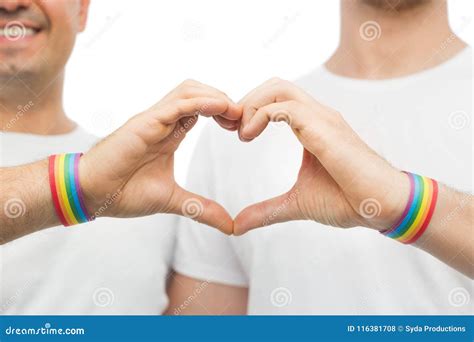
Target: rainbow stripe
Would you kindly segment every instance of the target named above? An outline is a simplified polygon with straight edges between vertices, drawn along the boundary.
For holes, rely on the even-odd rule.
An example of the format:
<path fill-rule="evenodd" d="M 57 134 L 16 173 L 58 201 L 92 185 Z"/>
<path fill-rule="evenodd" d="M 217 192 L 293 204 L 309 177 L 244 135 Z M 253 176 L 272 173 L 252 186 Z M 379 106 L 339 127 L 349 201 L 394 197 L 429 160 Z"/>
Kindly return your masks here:
<path fill-rule="evenodd" d="M 438 193 L 438 185 L 435 180 L 422 176 L 407 172 L 405 172 L 409 178 L 410 182 L 410 193 L 407 205 L 400 219 L 392 228 L 382 232 L 382 234 L 406 244 L 414 243 L 425 231 L 431 219 L 436 205 Z"/>
<path fill-rule="evenodd" d="M 57 214 L 61 222 L 65 226 L 69 226 L 93 220 L 93 218 L 88 214 L 84 204 L 83 198 L 79 182 L 78 169 L 78 163 L 82 153 L 76 153 L 74 154 L 67 154 L 53 155 L 49 157 L 49 177 L 53 203 Z"/>

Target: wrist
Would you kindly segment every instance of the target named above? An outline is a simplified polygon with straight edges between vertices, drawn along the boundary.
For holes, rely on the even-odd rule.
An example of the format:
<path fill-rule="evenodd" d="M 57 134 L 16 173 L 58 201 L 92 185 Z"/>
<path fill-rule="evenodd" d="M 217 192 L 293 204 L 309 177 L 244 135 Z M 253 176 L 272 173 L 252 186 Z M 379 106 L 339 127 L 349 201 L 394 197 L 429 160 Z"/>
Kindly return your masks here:
<path fill-rule="evenodd" d="M 399 219 L 387 229 L 381 232 L 387 236 L 397 240 L 400 242 L 408 244 L 416 242 L 419 238 L 424 233 L 430 222 L 436 206 L 438 194 L 438 183 L 434 180 L 427 177 L 407 172 L 405 172 L 410 183 L 410 191 L 405 209 Z"/>
<path fill-rule="evenodd" d="M 80 159 L 78 169 L 79 167 L 79 177 L 80 185 L 82 192 L 84 200 L 84 204 L 89 215 L 94 217 L 99 216 L 98 212 L 103 203 L 106 196 L 106 192 L 102 187 L 97 181 L 94 176 L 94 172 L 91 166 L 89 158 L 84 154 Z"/>
<path fill-rule="evenodd" d="M 82 153 L 65 153 L 48 156 L 48 171 L 51 196 L 56 213 L 63 226 L 70 226 L 86 222 L 93 220 L 86 207 L 82 190 L 79 173 L 79 166 Z"/>
<path fill-rule="evenodd" d="M 405 173 L 397 170 L 390 182 L 391 188 L 387 197 L 387 201 L 386 205 L 387 209 L 384 216 L 383 227 L 378 230 L 383 230 L 391 228 L 401 217 L 407 205 L 409 199 L 410 193 L 410 183 L 409 179 Z"/>
<path fill-rule="evenodd" d="M 380 205 L 379 215 L 364 220 L 362 225 L 379 231 L 384 231 L 390 229 L 402 216 L 408 201 L 410 193 L 410 182 L 406 174 L 395 169 L 391 176 L 387 178 L 387 183 L 384 194 L 381 198 L 379 205 Z"/>

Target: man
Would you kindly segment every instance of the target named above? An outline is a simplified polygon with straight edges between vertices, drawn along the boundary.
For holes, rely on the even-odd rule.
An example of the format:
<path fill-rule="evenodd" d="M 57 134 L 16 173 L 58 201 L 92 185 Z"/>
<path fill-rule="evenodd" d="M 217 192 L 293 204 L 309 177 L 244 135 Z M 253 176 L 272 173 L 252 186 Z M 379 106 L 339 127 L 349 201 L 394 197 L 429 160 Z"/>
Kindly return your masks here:
<path fill-rule="evenodd" d="M 337 230 L 314 222 L 303 221 L 279 224 L 269 228 L 260 229 L 238 238 L 226 236 L 182 220 L 173 266 L 177 273 L 169 288 L 173 300 L 168 312 L 186 314 L 219 313 L 219 305 L 225 306 L 229 298 L 251 314 L 471 314 L 473 289 L 469 278 L 419 249 L 407 246 L 366 229 Z M 341 38 L 339 47 L 325 65 L 296 82 L 317 99 L 341 113 L 349 124 L 366 143 L 398 168 L 426 175 L 466 193 L 472 192 L 472 133 L 471 129 L 472 71 L 472 51 L 449 28 L 446 1 L 367 1 L 341 1 Z M 266 129 L 261 136 L 250 144 L 244 145 L 210 127 L 204 132 L 191 165 L 193 176 L 188 185 L 190 189 L 215 199 L 235 215 L 250 204 L 271 198 L 292 189 L 301 159 L 301 145 L 293 134 L 277 125 Z M 253 207 L 254 222 L 249 223 L 249 211 L 243 211 L 237 218 L 233 228 L 242 230 L 283 221 L 280 217 L 300 194 L 287 193 L 288 199 L 268 209 L 269 204 Z M 472 218 L 472 198 L 467 194 L 444 219 L 438 217 L 438 224 L 446 229 L 455 229 L 451 225 L 458 217 Z M 472 234 L 467 234 L 469 250 L 461 250 L 451 257 L 461 262 L 466 274 L 472 274 Z M 384 210 L 377 201 L 371 201 L 365 215 L 376 218 Z M 196 285 L 203 282 L 214 286 L 214 291 L 207 290 L 196 296 Z M 184 308 L 178 304 L 190 296 L 195 299 Z"/>
<path fill-rule="evenodd" d="M 195 123 L 199 115 L 212 116 L 227 129 L 234 130 L 242 110 L 220 91 L 194 81 L 186 81 L 149 109 L 135 116 L 110 136 L 91 148 L 97 139 L 89 135 L 67 117 L 62 106 L 64 68 L 72 50 L 76 34 L 85 29 L 89 0 L 62 1 L 0 0 L 0 117 L 2 129 L 1 141 L 0 200 L 2 207 L 0 216 L 1 314 L 161 314 L 167 306 L 165 286 L 174 244 L 174 228 L 169 219 L 157 216 L 132 220 L 105 218 L 70 228 L 59 227 L 62 221 L 53 201 L 48 181 L 48 156 L 66 152 L 85 152 L 78 163 L 76 184 L 82 189 L 85 208 L 64 203 L 60 204 L 87 211 L 91 216 L 132 217 L 161 213 L 174 213 L 193 217 L 193 204 L 197 201 L 203 205 L 204 212 L 195 219 L 230 233 L 232 229 L 232 220 L 222 207 L 211 201 L 186 191 L 175 183 L 173 175 L 173 155 L 182 140 Z"/>

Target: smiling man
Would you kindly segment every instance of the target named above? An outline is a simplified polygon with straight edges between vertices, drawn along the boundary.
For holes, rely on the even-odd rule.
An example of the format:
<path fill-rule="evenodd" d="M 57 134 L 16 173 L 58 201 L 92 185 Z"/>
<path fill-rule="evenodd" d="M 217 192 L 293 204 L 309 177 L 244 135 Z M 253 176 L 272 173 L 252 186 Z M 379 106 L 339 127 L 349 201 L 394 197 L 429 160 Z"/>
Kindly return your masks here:
<path fill-rule="evenodd" d="M 456 218 L 463 217 L 472 223 L 472 143 L 472 51 L 449 27 L 446 0 L 341 0 L 341 34 L 339 47 L 326 63 L 298 80 L 297 84 L 319 101 L 341 113 L 345 120 L 368 145 L 397 168 L 425 175 L 464 192 L 464 196 L 440 225 L 445 229 L 463 229 L 454 223 Z M 176 271 L 170 290 L 177 302 L 171 302 L 170 312 L 194 291 L 200 279 L 222 284 L 222 289 L 214 292 L 207 291 L 178 313 L 183 314 L 221 313 L 216 301 L 242 301 L 250 314 L 472 314 L 473 282 L 466 276 L 419 249 L 399 243 L 371 230 L 360 228 L 341 230 L 329 226 L 344 226 L 331 215 L 324 215 L 326 225 L 309 221 L 282 223 L 250 232 L 241 237 L 228 237 L 198 224 L 182 221 L 173 266 Z M 264 202 L 237 216 L 233 229 L 250 228 L 285 221 L 288 207 L 299 206 L 300 211 L 310 211 L 306 218 L 318 216 L 311 212 L 310 204 L 299 200 L 309 190 L 299 191 L 293 187 L 301 164 L 302 147 L 295 135 L 285 125 L 277 124 L 267 128 L 253 143 L 243 144 L 210 126 L 204 131 L 190 167 L 193 176 L 187 186 L 192 190 L 216 199 L 234 215 L 250 205 L 286 193 L 278 203 Z M 254 112 L 262 105 L 287 101 L 297 107 L 301 92 L 283 82 L 275 82 L 286 91 L 275 92 L 256 89 L 243 98 Z M 472 274 L 472 225 L 466 224 L 467 248 L 455 252 L 448 264 L 461 260 L 465 274 Z M 313 197 L 323 213 L 335 213 L 340 206 L 331 204 L 324 196 L 328 183 L 321 181 Z M 388 209 L 376 200 L 368 198 L 357 211 L 372 219 Z M 306 153 L 300 175 L 312 165 L 323 163 Z M 318 117 L 329 112 L 313 105 L 315 124 L 328 128 Z M 438 246 L 451 245 L 452 241 L 444 237 Z M 347 161 L 335 153 L 338 163 Z M 305 41 L 318 44 L 307 36 Z M 323 179 L 323 172 L 314 172 Z"/>
<path fill-rule="evenodd" d="M 225 127 L 236 130 L 235 120 L 241 117 L 241 109 L 220 91 L 192 80 L 185 81 L 155 105 L 135 116 L 110 136 L 96 144 L 98 139 L 88 134 L 67 117 L 62 105 L 62 99 L 65 65 L 72 51 L 77 34 L 85 28 L 89 0 L 0 0 L 0 112 L 1 136 L 0 201 L 2 208 L 0 215 L 1 314 L 162 314 L 168 303 L 165 287 L 174 245 L 174 225 L 170 218 L 153 216 L 137 219 L 120 219 L 162 213 L 186 214 L 187 203 L 205 203 L 206 213 L 195 218 L 228 232 L 232 232 L 232 220 L 220 205 L 179 188 L 173 178 L 173 156 L 181 141 L 200 116 L 213 116 Z M 89 220 L 90 222 L 71 228 L 59 227 Z M 109 216 L 113 218 L 90 219 L 99 216 Z"/>
<path fill-rule="evenodd" d="M 165 283 L 172 251 L 174 234 L 166 219 L 153 217 L 125 220 L 106 218 L 75 227 L 71 231 L 64 229 L 43 230 L 1 246 L 1 314 L 160 314 L 167 304 Z M 65 65 L 71 54 L 77 34 L 85 29 L 89 0 L 70 1 L 56 0 L 41 1 L 19 0 L 0 0 L 0 117 L 2 130 L 1 137 L 1 167 L 14 166 L 37 161 L 55 153 L 87 151 L 98 140 L 78 126 L 66 116 L 62 103 Z M 9 206 L 2 202 L 2 211 L 10 212 L 12 216 L 29 215 L 35 210 L 29 206 L 26 198 L 18 193 L 10 193 Z M 29 186 L 33 194 L 39 193 L 41 185 L 25 173 L 19 181 Z M 2 191 L 5 195 L 7 184 L 3 183 Z"/>

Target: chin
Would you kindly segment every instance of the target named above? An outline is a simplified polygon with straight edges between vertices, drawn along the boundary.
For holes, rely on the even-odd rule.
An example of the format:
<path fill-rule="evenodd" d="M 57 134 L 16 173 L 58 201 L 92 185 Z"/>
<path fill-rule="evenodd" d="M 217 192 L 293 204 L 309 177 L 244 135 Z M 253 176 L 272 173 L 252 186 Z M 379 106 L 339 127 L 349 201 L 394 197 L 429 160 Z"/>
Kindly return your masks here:
<path fill-rule="evenodd" d="M 16 57 L 4 58 L 4 54 L 0 53 L 0 59 L 3 61 L 0 64 L 0 87 L 6 85 L 5 82 L 9 82 L 7 83 L 12 86 L 15 80 L 20 80 L 25 81 L 33 78 L 37 75 L 39 70 L 34 69 L 39 69 L 31 65 L 31 60 L 29 59 Z"/>

